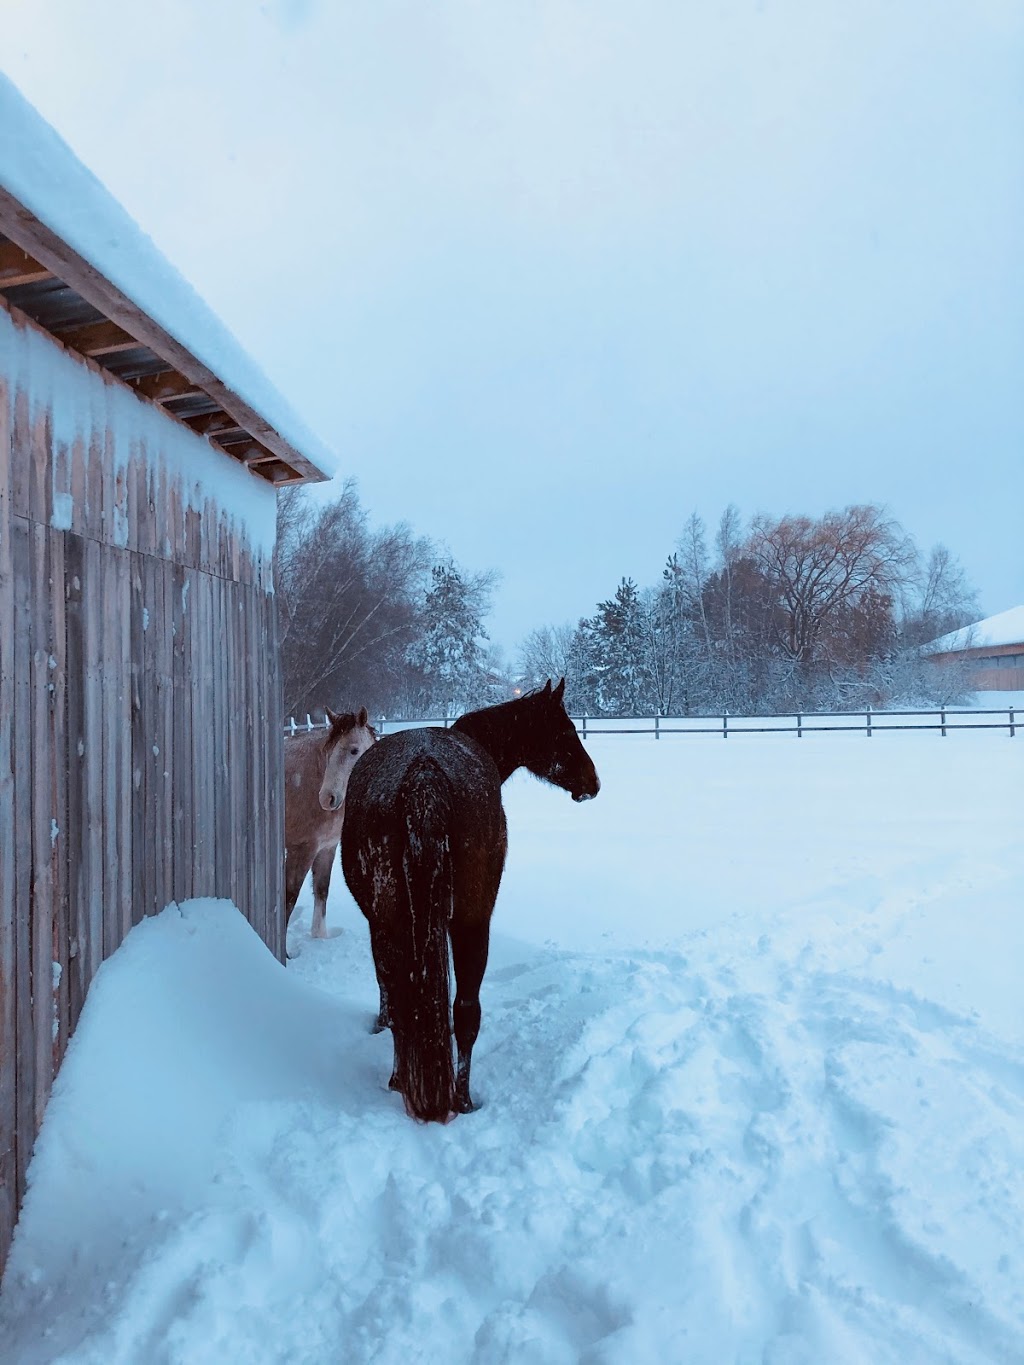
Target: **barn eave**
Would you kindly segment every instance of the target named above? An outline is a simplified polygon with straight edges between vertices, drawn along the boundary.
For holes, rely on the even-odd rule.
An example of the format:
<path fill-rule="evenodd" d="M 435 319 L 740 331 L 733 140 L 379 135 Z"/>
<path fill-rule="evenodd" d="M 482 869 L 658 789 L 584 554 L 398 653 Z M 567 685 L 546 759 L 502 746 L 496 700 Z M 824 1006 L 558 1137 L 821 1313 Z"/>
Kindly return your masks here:
<path fill-rule="evenodd" d="M 68 349 L 85 356 L 127 384 L 142 399 L 152 403 L 262 479 L 278 487 L 325 480 L 331 476 L 274 428 L 257 410 L 58 235 L 0 185 L 0 296 Z"/>

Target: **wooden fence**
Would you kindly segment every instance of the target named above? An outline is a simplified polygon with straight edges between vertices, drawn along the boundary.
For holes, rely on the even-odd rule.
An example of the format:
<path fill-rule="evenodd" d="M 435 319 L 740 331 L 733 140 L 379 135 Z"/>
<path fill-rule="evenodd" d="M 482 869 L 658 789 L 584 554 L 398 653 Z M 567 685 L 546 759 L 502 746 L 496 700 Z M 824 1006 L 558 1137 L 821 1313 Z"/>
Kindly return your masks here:
<path fill-rule="evenodd" d="M 1012 705 L 1001 709 L 959 710 L 943 708 L 932 711 L 875 711 L 869 708 L 862 712 L 826 713 L 795 713 L 783 716 L 754 716 L 732 715 L 693 717 L 573 717 L 578 732 L 582 738 L 603 734 L 624 734 L 653 735 L 656 739 L 673 734 L 715 734 L 723 738 L 748 733 L 794 734 L 799 738 L 811 733 L 836 732 L 860 732 L 870 738 L 880 731 L 936 731 L 944 738 L 952 730 L 992 729 L 1006 731 L 1014 738 L 1021 721 L 1018 708 Z M 452 725 L 450 716 L 393 721 L 382 716 L 374 722 L 379 734 L 415 727 Z M 314 720 L 307 714 L 302 722 L 291 717 L 285 725 L 285 735 L 327 727 L 326 719 Z"/>

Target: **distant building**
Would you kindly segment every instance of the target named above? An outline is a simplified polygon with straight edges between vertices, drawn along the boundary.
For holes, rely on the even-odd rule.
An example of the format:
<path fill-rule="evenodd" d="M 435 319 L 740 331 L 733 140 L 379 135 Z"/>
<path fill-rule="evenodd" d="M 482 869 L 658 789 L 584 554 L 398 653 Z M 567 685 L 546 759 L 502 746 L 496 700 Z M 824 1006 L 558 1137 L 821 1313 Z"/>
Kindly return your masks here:
<path fill-rule="evenodd" d="M 1024 690 L 1024 606 L 1018 606 L 936 639 L 924 648 L 935 663 L 965 662 L 970 668 L 970 686 L 985 691 Z"/>

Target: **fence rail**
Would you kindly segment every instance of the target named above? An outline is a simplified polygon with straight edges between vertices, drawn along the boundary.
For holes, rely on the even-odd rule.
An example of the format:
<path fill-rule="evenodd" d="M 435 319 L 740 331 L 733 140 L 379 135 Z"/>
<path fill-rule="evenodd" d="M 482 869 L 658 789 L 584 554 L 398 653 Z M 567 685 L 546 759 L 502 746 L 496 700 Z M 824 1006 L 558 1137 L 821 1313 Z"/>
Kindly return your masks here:
<path fill-rule="evenodd" d="M 656 739 L 672 734 L 715 734 L 724 738 L 747 733 L 795 734 L 799 739 L 808 733 L 837 732 L 864 733 L 869 739 L 878 731 L 937 731 L 945 738 L 950 730 L 1007 729 L 1010 737 L 1015 737 L 1017 727 L 1022 723 L 1017 706 L 980 710 L 958 710 L 945 708 L 929 711 L 866 711 L 835 713 L 794 713 L 782 716 L 755 716 L 731 715 L 692 717 L 573 717 L 578 733 L 584 738 L 600 734 L 653 734 Z M 410 728 L 452 725 L 450 716 L 391 721 L 381 715 L 375 723 L 379 734 Z M 308 714 L 302 723 L 292 717 L 285 725 L 286 736 L 328 727 L 326 719 L 314 721 Z"/>

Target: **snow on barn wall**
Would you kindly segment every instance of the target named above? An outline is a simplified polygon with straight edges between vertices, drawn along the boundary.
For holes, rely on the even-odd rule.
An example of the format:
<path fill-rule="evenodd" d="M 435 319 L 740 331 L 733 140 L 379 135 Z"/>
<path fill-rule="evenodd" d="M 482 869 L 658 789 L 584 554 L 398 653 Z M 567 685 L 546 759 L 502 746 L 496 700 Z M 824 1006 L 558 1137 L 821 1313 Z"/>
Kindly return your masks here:
<path fill-rule="evenodd" d="M 191 896 L 226 897 L 236 902 L 278 958 L 283 955 L 282 702 L 272 570 L 276 528 L 276 485 L 324 477 L 324 451 L 294 445 L 305 431 L 153 247 L 9 84 L 0 79 L 0 1269 L 8 1249 L 33 1145 L 57 1069 L 98 967 L 142 917 Z"/>

